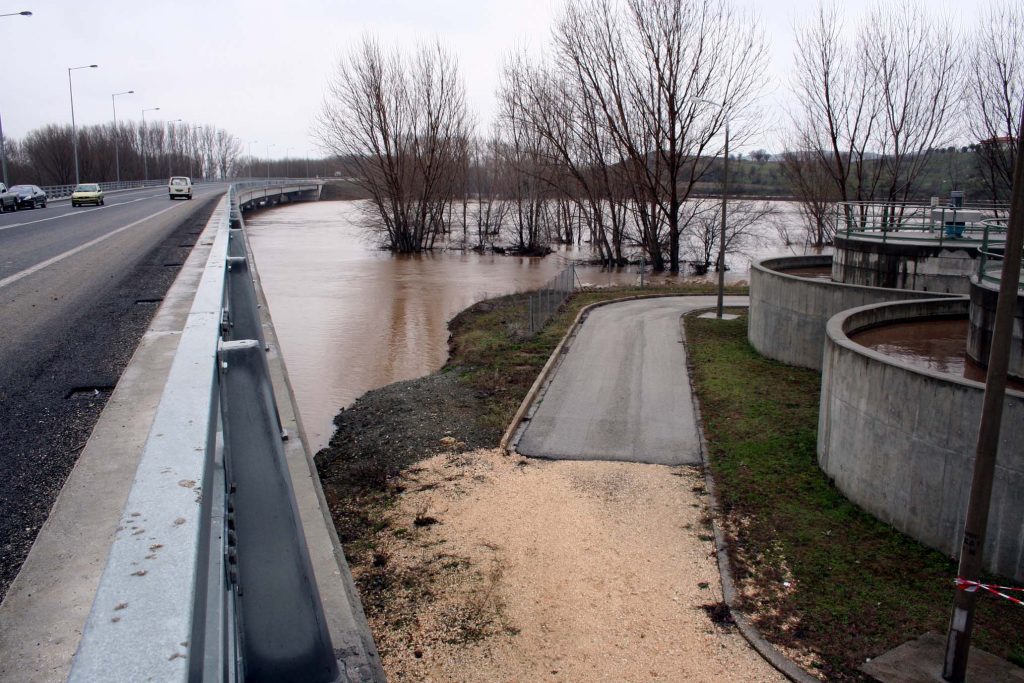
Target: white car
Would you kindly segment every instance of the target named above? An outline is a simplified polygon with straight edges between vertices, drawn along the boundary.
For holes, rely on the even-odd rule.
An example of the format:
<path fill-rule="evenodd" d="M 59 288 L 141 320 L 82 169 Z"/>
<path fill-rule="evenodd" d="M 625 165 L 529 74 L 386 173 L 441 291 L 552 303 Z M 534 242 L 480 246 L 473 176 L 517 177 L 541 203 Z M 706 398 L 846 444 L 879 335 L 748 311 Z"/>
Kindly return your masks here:
<path fill-rule="evenodd" d="M 173 200 L 178 197 L 184 197 L 190 200 L 192 199 L 192 183 L 189 177 L 180 176 L 170 177 L 168 186 L 169 198 Z"/>

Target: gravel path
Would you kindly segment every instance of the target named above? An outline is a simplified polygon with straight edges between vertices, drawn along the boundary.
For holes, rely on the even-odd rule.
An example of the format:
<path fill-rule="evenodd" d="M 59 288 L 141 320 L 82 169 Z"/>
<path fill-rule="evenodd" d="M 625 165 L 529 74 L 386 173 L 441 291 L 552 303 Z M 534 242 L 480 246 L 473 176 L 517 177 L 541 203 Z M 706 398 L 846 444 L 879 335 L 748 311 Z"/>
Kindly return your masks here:
<path fill-rule="evenodd" d="M 702 477 L 696 468 L 604 462 L 544 462 L 484 450 L 465 454 L 437 455 L 404 475 L 405 492 L 388 517 L 393 539 L 380 559 L 391 576 L 423 575 L 423 567 L 435 567 L 430 584 L 415 586 L 416 600 L 369 616 L 391 681 L 780 681 L 785 680 L 756 654 L 730 624 L 720 622 L 721 589 L 707 517 Z"/>

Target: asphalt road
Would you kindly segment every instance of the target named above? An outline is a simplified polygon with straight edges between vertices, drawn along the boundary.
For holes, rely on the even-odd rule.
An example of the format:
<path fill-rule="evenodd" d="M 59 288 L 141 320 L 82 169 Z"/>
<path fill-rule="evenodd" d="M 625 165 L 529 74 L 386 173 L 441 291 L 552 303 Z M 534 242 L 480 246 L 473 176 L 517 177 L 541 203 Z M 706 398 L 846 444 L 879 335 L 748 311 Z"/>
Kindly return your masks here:
<path fill-rule="evenodd" d="M 582 323 L 520 437 L 515 450 L 524 455 L 560 459 L 615 460 L 674 465 L 702 462 L 684 346 L 681 340 L 680 317 L 688 311 L 714 305 L 714 296 L 643 299 L 598 307 Z M 746 305 L 747 297 L 726 297 L 726 305 Z"/>
<path fill-rule="evenodd" d="M 67 202 L 52 202 L 47 208 L 0 214 L 0 596 L 5 594 L 113 388 L 164 295 L 226 185 L 197 186 L 194 200 L 169 201 L 164 186 L 108 195 L 105 206 L 72 208 Z"/>

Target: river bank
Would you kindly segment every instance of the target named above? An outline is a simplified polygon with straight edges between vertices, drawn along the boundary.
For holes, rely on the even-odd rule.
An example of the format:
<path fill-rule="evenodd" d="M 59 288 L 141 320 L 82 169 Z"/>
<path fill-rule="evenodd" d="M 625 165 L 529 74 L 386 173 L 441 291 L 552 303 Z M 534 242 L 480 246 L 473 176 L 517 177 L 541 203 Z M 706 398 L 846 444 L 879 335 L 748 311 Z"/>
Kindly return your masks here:
<path fill-rule="evenodd" d="M 858 666 L 926 630 L 944 631 L 952 592 L 953 564 L 860 511 L 831 487 L 814 460 L 819 374 L 761 359 L 745 341 L 745 318 L 726 324 L 687 318 L 687 344 L 721 509 L 709 511 L 697 469 L 606 463 L 545 462 L 504 456 L 493 447 L 533 379 L 581 307 L 598 300 L 637 294 L 638 290 L 581 291 L 539 336 L 526 340 L 515 334 L 524 299 L 518 295 L 478 303 L 451 320 L 450 360 L 439 373 L 370 392 L 336 417 L 337 434 L 316 458 L 328 501 L 387 669 L 393 680 L 777 680 L 761 661 L 747 662 L 748 650 L 731 625 L 712 564 L 686 564 L 712 555 L 711 514 L 723 524 L 742 611 L 773 644 L 823 680 L 868 681 Z M 976 645 L 1020 663 L 1024 615 L 1017 606 L 986 596 L 979 605 Z M 684 635 L 668 643 L 653 636 L 665 627 Z M 716 655 L 726 653 L 734 668 L 719 669 Z M 615 604 L 616 622 L 605 608 Z M 661 578 L 648 584 L 647 571 Z M 699 666 L 686 656 L 698 652 Z"/>
<path fill-rule="evenodd" d="M 636 680 L 779 681 L 783 679 L 748 647 L 723 610 L 701 475 L 697 468 L 594 462 L 541 462 L 503 455 L 493 447 L 544 362 L 580 308 L 594 301 L 641 293 L 637 290 L 580 292 L 543 332 L 530 340 L 518 335 L 526 298 L 516 295 L 479 303 L 451 320 L 451 359 L 439 373 L 369 392 L 336 417 L 337 433 L 316 458 L 325 492 L 389 677 L 395 681 Z M 709 293 L 703 285 L 673 290 L 677 293 Z"/>

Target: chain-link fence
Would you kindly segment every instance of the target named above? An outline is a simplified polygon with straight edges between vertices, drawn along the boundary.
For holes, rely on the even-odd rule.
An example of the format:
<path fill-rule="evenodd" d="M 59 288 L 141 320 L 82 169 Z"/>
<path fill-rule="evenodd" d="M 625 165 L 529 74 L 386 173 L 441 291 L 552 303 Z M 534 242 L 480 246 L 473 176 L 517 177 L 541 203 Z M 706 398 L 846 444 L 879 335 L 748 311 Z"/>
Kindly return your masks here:
<path fill-rule="evenodd" d="M 532 336 L 541 330 L 547 322 L 551 318 L 574 291 L 575 279 L 575 265 L 571 265 L 529 297 L 528 308 L 528 335 Z"/>

